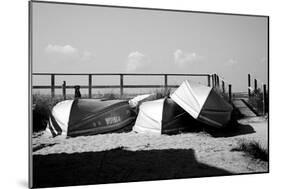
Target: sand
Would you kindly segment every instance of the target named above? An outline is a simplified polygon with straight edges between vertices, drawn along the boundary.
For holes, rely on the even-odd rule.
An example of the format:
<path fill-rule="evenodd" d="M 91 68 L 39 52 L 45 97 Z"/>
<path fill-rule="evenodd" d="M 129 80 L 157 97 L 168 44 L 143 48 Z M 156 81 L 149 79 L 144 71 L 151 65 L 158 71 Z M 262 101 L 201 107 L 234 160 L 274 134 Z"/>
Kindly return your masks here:
<path fill-rule="evenodd" d="M 118 133 L 90 136 L 71 138 L 66 139 L 62 137 L 51 138 L 41 133 L 34 134 L 33 139 L 33 151 L 34 164 L 35 186 L 41 187 L 46 186 L 55 186 L 89 184 L 136 181 L 161 179 L 184 178 L 208 176 L 230 175 L 234 174 L 249 173 L 268 172 L 268 163 L 251 157 L 242 152 L 236 151 L 231 151 L 243 140 L 253 140 L 257 141 L 265 148 L 267 148 L 268 142 L 268 132 L 267 119 L 263 117 L 256 117 L 239 120 L 239 125 L 230 130 L 222 132 L 212 131 L 189 132 L 171 136 L 165 135 L 160 136 L 140 134 L 132 132 L 126 133 Z"/>

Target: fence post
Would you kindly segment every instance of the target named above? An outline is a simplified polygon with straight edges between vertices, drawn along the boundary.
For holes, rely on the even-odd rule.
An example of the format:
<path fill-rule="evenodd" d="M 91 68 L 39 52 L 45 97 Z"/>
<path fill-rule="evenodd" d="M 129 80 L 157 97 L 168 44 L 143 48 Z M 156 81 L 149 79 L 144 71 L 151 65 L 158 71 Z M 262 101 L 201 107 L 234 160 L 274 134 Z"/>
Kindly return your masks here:
<path fill-rule="evenodd" d="M 208 86 L 210 87 L 211 86 L 210 79 L 210 75 L 206 76 L 208 77 Z"/>
<path fill-rule="evenodd" d="M 165 92 L 167 92 L 168 80 L 167 74 L 165 74 L 164 77 L 164 82 Z"/>
<path fill-rule="evenodd" d="M 268 105 L 267 103 L 266 92 L 267 94 L 266 90 L 266 86 L 267 85 L 263 84 L 263 114 L 266 114 L 267 112 L 267 105 Z"/>
<path fill-rule="evenodd" d="M 251 88 L 251 77 L 249 73 L 248 75 L 248 97 L 250 97 L 251 93 L 250 86 Z"/>
<path fill-rule="evenodd" d="M 66 81 L 63 81 L 62 88 L 63 99 L 66 100 Z"/>
<path fill-rule="evenodd" d="M 92 76 L 90 73 L 88 76 L 88 97 L 91 98 L 92 98 Z"/>
<path fill-rule="evenodd" d="M 51 74 L 51 97 L 54 98 L 55 94 L 55 75 L 53 74 Z"/>
<path fill-rule="evenodd" d="M 120 74 L 120 97 L 124 96 L 123 95 L 123 74 Z"/>
<path fill-rule="evenodd" d="M 214 87 L 216 87 L 216 77 L 214 73 L 213 77 L 214 81 Z"/>
<path fill-rule="evenodd" d="M 230 83 L 229 85 L 229 102 L 233 101 L 232 100 L 232 94 L 231 87 L 232 87 Z"/>
<path fill-rule="evenodd" d="M 212 87 L 215 87 L 215 76 L 216 75 L 212 74 Z"/>
<path fill-rule="evenodd" d="M 214 75 L 215 82 L 215 86 L 216 88 L 218 84 L 217 83 L 217 74 Z"/>
<path fill-rule="evenodd" d="M 257 90 L 257 81 L 258 80 L 254 79 L 254 87 L 255 93 Z"/>
<path fill-rule="evenodd" d="M 222 89 L 223 95 L 225 92 L 225 84 L 223 80 L 222 81 Z"/>
<path fill-rule="evenodd" d="M 219 88 L 220 86 L 219 76 L 217 74 L 217 84 Z"/>
<path fill-rule="evenodd" d="M 216 74 L 214 74 L 214 87 L 218 86 L 217 85 L 216 80 Z"/>
<path fill-rule="evenodd" d="M 216 73 L 215 75 L 215 85 L 217 88 L 218 84 L 218 77 Z"/>

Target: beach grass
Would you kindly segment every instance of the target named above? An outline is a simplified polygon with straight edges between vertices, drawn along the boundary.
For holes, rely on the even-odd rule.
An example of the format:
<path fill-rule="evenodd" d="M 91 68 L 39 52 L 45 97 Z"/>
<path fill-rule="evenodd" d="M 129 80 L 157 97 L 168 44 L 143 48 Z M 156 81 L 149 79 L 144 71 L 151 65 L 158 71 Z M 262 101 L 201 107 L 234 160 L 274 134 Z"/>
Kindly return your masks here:
<path fill-rule="evenodd" d="M 242 140 L 237 144 L 239 145 L 235 147 L 230 151 L 239 151 L 243 152 L 251 157 L 265 161 L 269 162 L 269 156 L 268 149 L 266 149 L 258 142 L 253 140 L 247 141 L 249 140 Z"/>

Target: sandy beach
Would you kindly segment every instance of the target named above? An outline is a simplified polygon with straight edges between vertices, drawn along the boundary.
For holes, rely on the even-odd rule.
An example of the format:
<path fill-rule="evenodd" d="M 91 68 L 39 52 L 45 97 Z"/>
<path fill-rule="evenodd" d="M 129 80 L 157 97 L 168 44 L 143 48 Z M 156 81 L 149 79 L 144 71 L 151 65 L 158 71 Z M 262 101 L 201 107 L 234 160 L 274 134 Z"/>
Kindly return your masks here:
<path fill-rule="evenodd" d="M 263 117 L 254 117 L 239 120 L 237 125 L 229 130 L 221 131 L 204 130 L 193 132 L 182 133 L 175 135 L 163 135 L 159 136 L 139 134 L 133 132 L 125 133 L 117 133 L 71 138 L 66 139 L 62 137 L 51 138 L 41 133 L 34 133 L 33 138 L 33 161 L 34 179 L 35 187 L 44 187 L 70 185 L 94 184 L 138 181 L 183 178 L 189 178 L 207 176 L 231 175 L 236 174 L 268 172 L 268 162 L 252 158 L 243 152 L 233 150 L 242 141 L 258 141 L 263 148 L 267 149 L 268 143 L 268 132 L 267 119 Z"/>

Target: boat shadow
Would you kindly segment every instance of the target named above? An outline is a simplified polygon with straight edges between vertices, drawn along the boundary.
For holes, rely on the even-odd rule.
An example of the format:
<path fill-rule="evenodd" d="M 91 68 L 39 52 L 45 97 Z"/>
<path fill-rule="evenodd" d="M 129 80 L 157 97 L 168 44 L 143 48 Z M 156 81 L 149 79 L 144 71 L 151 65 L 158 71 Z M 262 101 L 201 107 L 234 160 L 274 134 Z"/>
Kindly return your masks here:
<path fill-rule="evenodd" d="M 94 184 L 115 183 L 126 182 L 145 181 L 169 179 L 190 178 L 199 177 L 214 176 L 231 175 L 232 173 L 226 170 L 198 162 L 193 149 L 173 149 L 157 150 L 129 151 L 122 148 L 99 152 L 90 152 L 67 154 L 33 155 L 33 163 L 34 187 L 57 187 L 62 186 L 85 185 Z"/>
<path fill-rule="evenodd" d="M 204 132 L 209 134 L 213 137 L 217 138 L 218 137 L 232 137 L 242 135 L 251 134 L 256 132 L 252 126 L 247 124 L 242 124 L 237 121 L 231 121 L 228 125 L 222 128 L 215 128 L 200 122 L 195 122 L 189 126 L 188 127 L 188 128 L 181 132 L 184 133 L 193 133 Z"/>
<path fill-rule="evenodd" d="M 225 126 L 222 128 L 215 128 L 203 123 L 196 120 L 195 119 L 193 120 L 192 121 L 184 132 L 205 132 L 209 134 L 213 137 L 232 137 L 236 136 L 243 135 L 251 134 L 256 132 L 252 126 L 247 124 L 242 124 L 237 121 L 244 118 L 244 116 L 236 109 L 234 109 L 232 113 L 230 122 Z"/>
<path fill-rule="evenodd" d="M 229 125 L 224 128 L 220 129 L 216 129 L 208 128 L 207 127 L 206 132 L 208 132 L 211 136 L 216 137 L 232 137 L 236 136 L 243 135 L 251 134 L 256 132 L 252 126 L 251 125 L 241 124 L 238 122 L 236 121 L 229 124 Z"/>

